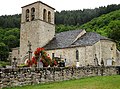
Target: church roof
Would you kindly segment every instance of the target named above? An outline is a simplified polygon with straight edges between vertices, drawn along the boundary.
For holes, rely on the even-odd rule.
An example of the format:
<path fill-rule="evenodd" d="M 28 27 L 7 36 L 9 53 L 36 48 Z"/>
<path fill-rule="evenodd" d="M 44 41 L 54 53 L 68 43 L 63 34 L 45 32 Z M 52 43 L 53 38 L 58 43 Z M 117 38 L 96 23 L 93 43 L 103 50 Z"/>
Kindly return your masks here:
<path fill-rule="evenodd" d="M 45 46 L 43 47 L 48 50 L 49 49 L 50 50 L 51 49 L 55 49 L 64 48 L 76 46 L 85 46 L 92 45 L 99 41 L 100 40 L 104 39 L 107 40 L 109 39 L 107 38 L 102 36 L 94 32 L 88 32 L 83 35 L 75 41 L 75 40 L 77 37 L 83 30 L 74 30 L 70 31 L 63 32 L 56 34 L 56 36 Z"/>
<path fill-rule="evenodd" d="M 56 9 L 40 1 L 36 1 L 36 2 L 26 5 L 20 8 L 23 8 L 29 6 L 33 4 L 40 3 L 45 5 L 49 7 L 54 10 Z"/>
<path fill-rule="evenodd" d="M 72 43 L 72 45 L 77 46 L 87 46 L 92 45 L 101 40 L 111 40 L 103 36 L 101 36 L 101 35 L 94 32 L 88 32 L 85 34 L 76 41 L 77 42 Z"/>

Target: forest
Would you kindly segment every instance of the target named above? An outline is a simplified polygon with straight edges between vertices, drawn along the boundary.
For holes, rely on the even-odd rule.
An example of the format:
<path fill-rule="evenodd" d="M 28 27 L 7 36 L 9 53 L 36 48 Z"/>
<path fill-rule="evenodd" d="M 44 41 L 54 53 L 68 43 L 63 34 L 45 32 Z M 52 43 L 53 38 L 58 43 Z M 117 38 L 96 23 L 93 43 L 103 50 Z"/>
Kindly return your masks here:
<path fill-rule="evenodd" d="M 56 33 L 71 30 L 80 29 L 84 29 L 87 31 L 91 31 L 96 32 L 104 36 L 108 37 L 112 39 L 116 42 L 117 42 L 117 46 L 120 51 L 120 48 L 120 13 L 120 4 L 116 5 L 117 4 L 113 4 L 105 7 L 105 6 L 93 9 L 74 10 L 70 11 L 63 11 L 59 12 L 57 11 L 56 10 L 55 15 Z M 0 16 L 0 60 L 3 61 L 7 61 L 8 55 L 12 48 L 19 47 L 20 37 L 20 20 L 21 14 L 17 14 L 13 15 L 8 15 Z"/>

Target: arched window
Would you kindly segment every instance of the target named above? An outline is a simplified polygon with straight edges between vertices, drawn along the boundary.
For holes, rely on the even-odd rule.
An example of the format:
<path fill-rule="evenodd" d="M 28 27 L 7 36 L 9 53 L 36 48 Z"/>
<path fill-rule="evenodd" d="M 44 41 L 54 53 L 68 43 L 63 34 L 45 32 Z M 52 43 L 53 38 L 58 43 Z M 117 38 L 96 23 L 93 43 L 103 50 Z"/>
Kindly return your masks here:
<path fill-rule="evenodd" d="M 98 62 L 97 54 L 95 54 L 94 62 L 95 66 L 98 66 L 99 65 Z"/>
<path fill-rule="evenodd" d="M 46 21 L 47 20 L 46 16 L 47 18 L 47 12 L 45 8 L 43 11 L 43 20 Z"/>
<path fill-rule="evenodd" d="M 29 9 L 27 9 L 26 12 L 26 22 L 30 21 L 29 20 Z"/>
<path fill-rule="evenodd" d="M 31 20 L 32 22 L 35 18 L 35 10 L 34 6 L 31 10 Z"/>
<path fill-rule="evenodd" d="M 80 51 L 76 50 L 76 61 L 79 62 L 79 52 Z"/>
<path fill-rule="evenodd" d="M 52 58 L 53 60 L 55 56 L 54 55 L 56 54 L 52 53 Z"/>
<path fill-rule="evenodd" d="M 51 12 L 49 10 L 48 15 L 48 21 L 50 24 L 51 20 Z"/>

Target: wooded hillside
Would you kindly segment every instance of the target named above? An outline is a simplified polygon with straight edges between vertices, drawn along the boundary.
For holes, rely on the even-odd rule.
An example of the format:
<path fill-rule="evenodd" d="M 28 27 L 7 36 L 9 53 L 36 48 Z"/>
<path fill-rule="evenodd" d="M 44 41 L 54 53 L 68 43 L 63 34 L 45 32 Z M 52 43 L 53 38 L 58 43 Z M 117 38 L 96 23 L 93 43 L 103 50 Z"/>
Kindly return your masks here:
<path fill-rule="evenodd" d="M 78 10 L 66 11 L 56 12 L 55 15 L 55 22 L 58 26 L 58 24 L 71 25 L 75 25 L 73 26 L 77 25 L 81 25 L 93 19 L 94 18 L 98 17 L 104 14 L 106 14 L 113 11 L 118 10 L 120 9 L 120 4 L 118 5 L 113 4 L 111 5 L 106 6 L 108 7 L 103 6 L 105 7 L 101 7 L 93 9 L 88 9 Z"/>

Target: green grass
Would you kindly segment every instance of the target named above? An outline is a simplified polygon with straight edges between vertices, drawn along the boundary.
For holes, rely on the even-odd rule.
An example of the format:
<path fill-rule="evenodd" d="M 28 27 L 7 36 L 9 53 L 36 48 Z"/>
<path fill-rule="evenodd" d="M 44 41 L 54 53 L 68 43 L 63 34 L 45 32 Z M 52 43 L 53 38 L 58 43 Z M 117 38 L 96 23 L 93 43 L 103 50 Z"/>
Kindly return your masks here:
<path fill-rule="evenodd" d="M 41 84 L 37 85 L 25 86 L 21 87 L 7 88 L 3 88 L 6 89 L 120 89 L 120 75 L 116 75 L 112 76 L 102 76 L 104 77 L 100 76 L 87 78 L 76 80 L 72 80 L 60 82 L 53 83 Z"/>
<path fill-rule="evenodd" d="M 0 61 L 0 67 L 7 66 L 5 65 L 10 65 L 10 63 L 8 62 Z"/>

